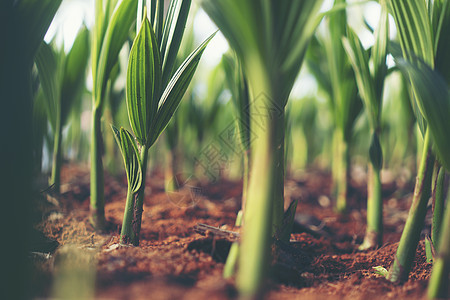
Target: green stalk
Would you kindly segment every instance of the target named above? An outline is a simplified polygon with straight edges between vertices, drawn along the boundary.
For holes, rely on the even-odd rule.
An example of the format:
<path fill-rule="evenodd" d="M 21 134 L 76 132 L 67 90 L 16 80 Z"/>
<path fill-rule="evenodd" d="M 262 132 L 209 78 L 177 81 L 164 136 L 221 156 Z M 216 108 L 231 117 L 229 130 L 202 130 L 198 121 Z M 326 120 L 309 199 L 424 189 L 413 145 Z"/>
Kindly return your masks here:
<path fill-rule="evenodd" d="M 235 226 L 243 226 L 243 216 L 245 215 L 248 190 L 250 174 L 250 149 L 243 149 L 243 186 L 241 202 L 241 209 L 238 213 L 236 219 Z M 223 273 L 223 277 L 228 278 L 232 277 L 235 273 L 238 261 L 240 249 L 240 246 L 238 242 L 234 242 L 231 247 L 224 267 Z M 241 124 L 237 124 L 238 126 Z"/>
<path fill-rule="evenodd" d="M 102 152 L 101 115 L 101 109 L 93 108 L 93 119 L 91 137 L 91 178 L 90 182 L 91 194 L 90 202 L 91 222 L 95 228 L 101 230 L 105 229 L 106 223 L 104 207 L 104 179 L 102 157 Z"/>
<path fill-rule="evenodd" d="M 172 152 L 172 150 L 168 148 L 165 154 L 165 168 L 164 172 L 165 180 L 165 190 L 166 192 L 175 191 L 176 189 L 176 182 L 174 170 L 174 160 Z"/>
<path fill-rule="evenodd" d="M 333 150 L 334 148 L 332 170 L 334 182 L 334 187 L 336 198 L 336 210 L 340 213 L 345 213 L 347 210 L 347 197 L 348 189 L 349 167 L 349 161 L 350 159 L 348 149 L 348 145 L 347 141 L 345 141 L 343 133 L 341 129 L 336 128 L 333 135 Z"/>
<path fill-rule="evenodd" d="M 278 113 L 272 121 L 274 125 L 276 133 L 275 142 L 276 140 L 275 149 L 275 171 L 274 175 L 275 179 L 273 207 L 272 224 L 272 235 L 279 239 L 283 238 L 281 236 L 283 222 L 284 210 L 284 189 L 285 167 L 285 114 L 284 109 L 278 116 Z M 288 240 L 284 242 L 289 242 L 290 236 L 290 232 L 289 235 L 286 235 L 287 239 Z"/>
<path fill-rule="evenodd" d="M 408 278 L 409 274 L 415 255 L 417 246 L 420 238 L 420 234 L 423 227 L 426 214 L 426 208 L 431 192 L 431 182 L 434 160 L 431 147 L 432 144 L 429 131 L 427 128 L 425 135 L 422 157 L 421 163 L 418 171 L 414 193 L 413 200 L 399 244 L 394 260 L 387 275 L 387 279 L 391 281 L 400 283 L 405 282 Z"/>
<path fill-rule="evenodd" d="M 127 193 L 126 205 L 125 208 L 124 215 L 120 237 L 120 240 L 121 244 L 131 244 L 134 240 L 134 232 L 132 226 L 133 217 L 134 213 L 135 195 L 131 190 L 130 186 L 128 186 Z"/>
<path fill-rule="evenodd" d="M 277 225 L 272 223 L 272 215 L 275 187 L 277 180 L 274 175 L 276 171 L 276 163 L 273 158 L 276 154 L 276 137 L 277 129 L 276 124 L 269 115 L 258 113 L 258 107 L 269 109 L 273 107 L 272 94 L 269 81 L 266 76 L 267 72 L 262 62 L 254 61 L 249 63 L 247 71 L 250 86 L 251 98 L 258 102 L 250 106 L 251 125 L 254 141 L 251 145 L 251 176 L 249 182 L 246 208 L 255 208 L 246 210 L 244 218 L 245 225 L 243 229 L 237 281 L 238 288 L 242 296 L 252 296 L 256 291 L 260 291 L 268 268 L 268 262 L 272 228 Z M 265 125 L 261 128 L 261 123 Z"/>
<path fill-rule="evenodd" d="M 202 0 L 203 8 L 218 26 L 236 52 L 243 65 L 244 72 L 249 82 L 250 97 L 251 159 L 251 173 L 247 197 L 246 212 L 244 218 L 245 222 L 242 234 L 237 284 L 240 295 L 244 297 L 260 296 L 268 268 L 272 229 L 281 228 L 279 211 L 283 204 L 274 202 L 283 200 L 278 197 L 281 187 L 276 188 L 279 174 L 285 170 L 278 162 L 285 163 L 277 151 L 284 150 L 284 125 L 284 109 L 296 77 L 304 57 L 308 43 L 322 17 L 318 14 L 322 1 L 235 1 Z"/>
<path fill-rule="evenodd" d="M 379 142 L 379 129 L 375 129 L 373 134 L 369 152 L 370 158 L 368 176 L 368 188 L 367 211 L 367 224 L 365 237 L 363 242 L 358 249 L 365 250 L 381 246 L 383 239 L 383 212 L 382 189 L 380 176 L 380 172 L 383 164 L 383 160 L 381 146 Z"/>
<path fill-rule="evenodd" d="M 439 242 L 441 237 L 440 232 L 442 228 L 442 222 L 444 215 L 444 207 L 445 197 L 443 192 L 445 180 L 445 171 L 443 167 L 437 165 L 438 170 L 437 171 L 436 183 L 434 188 L 432 202 L 432 207 L 433 213 L 432 224 L 431 239 L 435 250 L 439 249 Z"/>
<path fill-rule="evenodd" d="M 426 236 L 425 242 L 425 246 L 427 261 L 429 263 L 433 263 L 438 247 L 437 248 L 435 242 L 440 238 L 438 233 L 440 229 L 439 227 L 441 223 L 443 211 L 440 203 L 437 204 L 438 208 L 436 214 L 435 213 L 436 202 L 438 197 L 442 197 L 442 181 L 440 185 L 438 183 L 440 175 L 444 172 L 438 160 L 435 160 L 432 177 L 432 196 L 431 194 L 432 213 L 431 236 Z M 440 200 L 445 202 L 445 199 Z"/>
<path fill-rule="evenodd" d="M 52 167 L 52 173 L 50 182 L 53 184 L 53 189 L 56 194 L 60 194 L 60 176 L 62 161 L 62 133 L 61 114 L 59 111 L 56 115 L 56 122 L 54 142 L 53 158 Z M 58 105 L 58 109 L 60 110 L 62 106 Z"/>
<path fill-rule="evenodd" d="M 434 264 L 431 276 L 429 281 L 428 292 L 428 298 L 433 299 L 439 298 L 440 299 L 444 299 L 448 298 L 448 281 L 450 270 L 450 206 L 448 203 L 450 203 L 450 197 L 447 196 L 447 207 L 445 211 L 445 217 L 440 236 L 440 240 L 441 242 L 439 246 L 437 258 Z"/>
<path fill-rule="evenodd" d="M 224 264 L 223 276 L 225 279 L 229 278 L 233 276 L 235 272 L 239 256 L 240 247 L 239 246 L 239 242 L 233 242 L 233 243 L 230 248 L 230 249 L 225 265 Z M 241 210 L 240 210 L 237 215 L 236 219 L 235 226 L 242 226 L 243 215 L 243 211 Z"/>
<path fill-rule="evenodd" d="M 243 162 L 244 166 L 243 167 L 243 187 L 241 203 L 241 210 L 243 215 L 245 215 L 246 204 L 248 196 L 247 197 L 248 191 L 249 182 L 250 174 L 250 150 L 248 149 L 244 151 Z M 238 225 L 241 226 L 241 224 Z"/>
<path fill-rule="evenodd" d="M 143 209 L 144 197 L 145 185 L 147 172 L 148 158 L 148 153 L 149 147 L 143 145 L 140 150 L 141 158 L 140 156 L 141 161 L 142 171 L 142 184 L 140 189 L 137 195 L 134 210 L 133 220 L 132 225 L 134 234 L 132 242 L 134 246 L 139 246 L 139 241 L 141 226 Z"/>
<path fill-rule="evenodd" d="M 383 224 L 383 218 L 382 213 L 383 211 L 381 193 L 381 189 L 380 170 L 374 167 L 372 163 L 369 163 L 368 178 L 368 188 L 367 211 L 367 225 L 365 237 L 363 242 L 358 249 L 364 250 L 378 246 L 382 244 Z"/>
<path fill-rule="evenodd" d="M 103 167 L 102 157 L 103 151 L 103 146 L 101 126 L 101 120 L 109 78 L 114 67 L 116 65 L 119 53 L 123 45 L 128 38 L 130 28 L 135 19 L 135 14 L 137 7 L 137 1 L 131 0 L 124 0 L 117 3 L 111 0 L 107 1 L 99 0 L 95 0 L 95 28 L 93 32 L 92 48 L 91 52 L 92 56 L 93 97 L 92 98 L 93 102 L 91 143 L 91 177 L 90 181 L 91 193 L 91 221 L 96 229 L 104 230 L 106 223 L 104 209 L 104 190 Z M 114 4 L 118 5 L 112 10 Z"/>

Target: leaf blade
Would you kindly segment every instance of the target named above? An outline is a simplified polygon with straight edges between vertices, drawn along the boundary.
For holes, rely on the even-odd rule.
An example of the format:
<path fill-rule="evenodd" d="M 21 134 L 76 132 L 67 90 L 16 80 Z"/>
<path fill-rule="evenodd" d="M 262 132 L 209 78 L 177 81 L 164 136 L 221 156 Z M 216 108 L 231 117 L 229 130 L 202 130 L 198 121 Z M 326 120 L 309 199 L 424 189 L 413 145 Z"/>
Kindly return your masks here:
<path fill-rule="evenodd" d="M 415 62 L 414 64 L 400 58 L 397 63 L 402 72 L 411 82 L 418 105 L 421 112 L 427 121 L 428 127 L 432 136 L 436 151 L 441 162 L 446 169 L 450 171 L 450 131 L 447 130 L 450 128 L 450 97 L 448 86 L 443 78 L 435 71 L 430 68 L 426 63 L 421 60 Z"/>
<path fill-rule="evenodd" d="M 111 71 L 117 60 L 117 56 L 128 36 L 129 30 L 135 19 L 135 14 L 137 7 L 137 1 L 133 0 L 124 0 L 118 4 L 118 5 L 112 14 L 111 19 L 106 30 L 99 52 L 98 61 L 94 61 L 93 64 L 97 64 L 97 68 L 93 68 L 94 73 L 93 74 L 94 81 L 93 90 L 95 100 L 94 104 L 99 109 L 102 105 L 107 82 Z"/>
<path fill-rule="evenodd" d="M 119 146 L 123 158 L 126 171 L 129 188 L 132 193 L 136 193 L 140 189 L 142 182 L 142 169 L 138 151 L 137 146 L 133 138 L 129 132 L 125 129 L 121 127 L 120 130 L 112 125 L 111 126 L 116 141 Z"/>
<path fill-rule="evenodd" d="M 150 127 L 157 114 L 159 91 L 161 83 L 161 67 L 159 49 L 153 29 L 144 12 L 144 18 L 139 32 L 134 41 L 130 54 L 127 72 L 126 97 L 129 118 L 130 124 L 137 139 L 141 145 L 147 144 Z"/>
<path fill-rule="evenodd" d="M 175 112 L 194 74 L 202 54 L 210 40 L 214 37 L 215 33 L 214 33 L 206 39 L 201 45 L 188 56 L 175 73 L 163 92 L 158 105 L 158 112 L 150 129 L 149 138 L 147 145 L 149 147 L 153 144 L 162 132 L 169 122 L 172 116 Z"/>

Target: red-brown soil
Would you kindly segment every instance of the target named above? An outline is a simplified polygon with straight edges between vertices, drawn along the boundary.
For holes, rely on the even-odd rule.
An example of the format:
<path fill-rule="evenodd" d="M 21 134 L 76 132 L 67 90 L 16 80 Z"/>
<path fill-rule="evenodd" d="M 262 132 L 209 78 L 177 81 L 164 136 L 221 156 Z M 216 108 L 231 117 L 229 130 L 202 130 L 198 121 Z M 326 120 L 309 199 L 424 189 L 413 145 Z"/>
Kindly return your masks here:
<path fill-rule="evenodd" d="M 221 276 L 225 260 L 230 244 L 226 241 L 203 236 L 194 232 L 193 227 L 200 222 L 213 226 L 232 225 L 240 205 L 241 183 L 224 180 L 214 184 L 206 184 L 196 191 L 184 189 L 174 194 L 165 194 L 162 177 L 158 175 L 148 176 L 140 243 L 140 247 L 126 247 L 118 245 L 118 235 L 121 224 L 127 186 L 125 176 L 118 179 L 106 175 L 106 215 L 112 229 L 107 233 L 96 233 L 89 223 L 89 169 L 82 166 L 70 166 L 63 169 L 62 176 L 63 187 L 61 196 L 55 199 L 48 198 L 54 203 L 41 200 L 37 204 L 43 217 L 36 227 L 48 237 L 57 241 L 61 244 L 52 255 L 43 259 L 34 258 L 33 279 L 33 296 L 37 298 L 55 296 L 55 283 L 64 278 L 64 257 L 81 257 L 81 262 L 71 262 L 87 279 L 90 273 L 96 278 L 94 292 L 77 290 L 82 295 L 99 299 L 227 299 L 237 296 L 231 280 L 224 280 Z M 407 213 L 411 197 L 394 183 L 384 183 L 385 233 L 384 244 L 380 249 L 364 252 L 356 250 L 364 235 L 365 227 L 365 212 L 364 207 L 365 189 L 355 184 L 351 192 L 350 205 L 353 209 L 344 217 L 335 213 L 329 203 L 330 187 L 330 178 L 326 173 L 309 171 L 295 180 L 287 180 L 285 190 L 287 200 L 299 199 L 297 211 L 304 217 L 303 226 L 296 226 L 296 232 L 292 236 L 292 249 L 297 249 L 304 259 L 297 269 L 301 269 L 299 273 L 286 276 L 272 276 L 267 285 L 269 299 L 425 299 L 427 283 L 431 269 L 425 258 L 424 241 L 420 242 L 409 281 L 402 285 L 394 285 L 375 273 L 372 267 L 379 266 L 389 267 L 394 255 Z M 409 193 L 413 188 L 409 185 L 403 188 Z M 64 256 L 74 248 L 74 255 Z M 90 258 L 82 260 L 84 253 Z M 309 228 L 320 229 L 315 233 Z"/>

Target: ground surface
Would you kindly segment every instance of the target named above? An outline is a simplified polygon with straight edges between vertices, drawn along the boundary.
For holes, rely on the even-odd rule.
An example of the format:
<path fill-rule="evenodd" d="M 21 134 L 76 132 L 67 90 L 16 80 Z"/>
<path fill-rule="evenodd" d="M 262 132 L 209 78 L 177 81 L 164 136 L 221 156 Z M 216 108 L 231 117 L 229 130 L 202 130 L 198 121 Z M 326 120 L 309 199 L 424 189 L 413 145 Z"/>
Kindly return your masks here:
<path fill-rule="evenodd" d="M 109 299 L 227 299 L 236 296 L 232 280 L 222 280 L 221 275 L 229 246 L 228 242 L 195 233 L 193 227 L 200 222 L 213 226 L 232 225 L 240 204 L 241 186 L 239 182 L 222 181 L 215 184 L 206 184 L 197 189 L 185 189 L 169 195 L 164 192 L 161 176 L 148 176 L 148 192 L 145 199 L 140 247 L 126 247 L 118 245 L 118 235 L 121 223 L 126 193 L 126 178 L 117 179 L 106 175 L 106 215 L 112 229 L 104 234 L 97 234 L 88 222 L 89 192 L 89 171 L 87 167 L 71 166 L 63 169 L 62 176 L 63 187 L 61 197 L 37 201 L 41 220 L 35 227 L 48 237 L 59 242 L 59 247 L 48 256 L 37 252 L 52 252 L 54 243 L 50 240 L 38 242 L 33 257 L 33 294 L 35 298 L 58 297 Z M 372 267 L 379 266 L 389 267 L 394 255 L 411 199 L 407 192 L 412 190 L 411 185 L 401 186 L 394 182 L 384 183 L 385 233 L 384 244 L 380 249 L 361 253 L 356 250 L 363 237 L 365 228 L 364 187 L 355 182 L 350 197 L 351 212 L 345 218 L 334 213 L 329 199 L 330 189 L 330 179 L 327 174 L 311 171 L 303 173 L 294 180 L 287 180 L 285 191 L 286 199 L 299 199 L 296 232 L 292 236 L 292 248 L 303 258 L 297 268 L 300 272 L 285 277 L 282 269 L 267 285 L 270 299 L 423 299 L 432 266 L 425 261 L 424 241 L 420 242 L 415 262 L 408 282 L 400 286 L 392 284 L 375 273 Z M 96 278 L 95 285 L 90 284 L 92 278 Z"/>

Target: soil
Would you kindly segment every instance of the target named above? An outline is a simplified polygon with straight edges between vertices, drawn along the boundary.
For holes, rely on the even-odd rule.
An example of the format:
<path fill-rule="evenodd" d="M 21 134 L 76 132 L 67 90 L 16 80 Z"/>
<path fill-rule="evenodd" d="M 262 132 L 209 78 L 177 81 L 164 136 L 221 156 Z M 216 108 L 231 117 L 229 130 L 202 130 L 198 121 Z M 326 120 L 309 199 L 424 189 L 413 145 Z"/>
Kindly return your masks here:
<path fill-rule="evenodd" d="M 147 193 L 145 199 L 140 242 L 140 247 L 126 247 L 119 244 L 119 235 L 125 202 L 127 185 L 125 175 L 117 178 L 105 174 L 105 212 L 110 225 L 109 232 L 96 233 L 89 222 L 89 170 L 87 166 L 72 165 L 62 169 L 62 191 L 59 197 L 42 197 L 36 200 L 37 216 L 36 232 L 43 233 L 41 240 L 34 244 L 32 277 L 33 281 L 32 292 L 34 298 L 56 297 L 71 294 L 78 298 L 115 299 L 227 299 L 236 297 L 233 279 L 223 280 L 222 273 L 230 242 L 210 235 L 203 236 L 194 231 L 194 226 L 201 223 L 234 230 L 233 225 L 240 205 L 241 183 L 223 180 L 213 184 L 202 184 L 194 188 L 187 185 L 177 192 L 165 193 L 163 177 L 157 170 L 152 176 L 147 176 Z M 350 212 L 344 216 L 334 213 L 330 196 L 330 175 L 324 172 L 310 170 L 286 181 L 285 193 L 287 201 L 298 199 L 296 222 L 289 249 L 299 254 L 297 271 L 287 276 L 283 269 L 274 267 L 271 277 L 266 285 L 269 299 L 424 299 L 432 265 L 426 262 L 423 238 L 420 242 L 409 280 L 403 285 L 392 284 L 376 273 L 373 268 L 377 266 L 389 267 L 395 253 L 411 200 L 412 183 L 385 182 L 383 186 L 385 225 L 384 245 L 378 249 L 362 252 L 356 250 L 365 233 L 365 182 L 353 181 L 349 200 Z M 90 286 L 91 278 L 96 278 L 94 286 Z"/>

